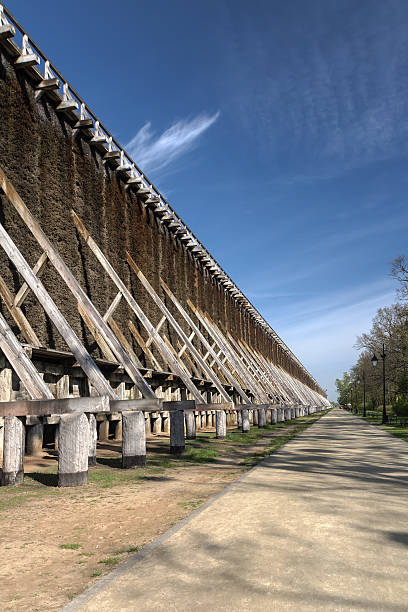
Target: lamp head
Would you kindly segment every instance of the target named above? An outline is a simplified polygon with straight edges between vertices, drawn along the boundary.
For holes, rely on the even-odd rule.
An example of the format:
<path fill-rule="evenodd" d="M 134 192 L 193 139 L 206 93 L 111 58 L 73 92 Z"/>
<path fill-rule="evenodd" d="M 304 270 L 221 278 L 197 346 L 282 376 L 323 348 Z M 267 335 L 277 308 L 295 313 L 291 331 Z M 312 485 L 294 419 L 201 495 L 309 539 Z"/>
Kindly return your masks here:
<path fill-rule="evenodd" d="M 373 356 L 371 359 L 372 364 L 375 368 L 376 367 L 378 363 L 378 359 L 374 353 Z"/>

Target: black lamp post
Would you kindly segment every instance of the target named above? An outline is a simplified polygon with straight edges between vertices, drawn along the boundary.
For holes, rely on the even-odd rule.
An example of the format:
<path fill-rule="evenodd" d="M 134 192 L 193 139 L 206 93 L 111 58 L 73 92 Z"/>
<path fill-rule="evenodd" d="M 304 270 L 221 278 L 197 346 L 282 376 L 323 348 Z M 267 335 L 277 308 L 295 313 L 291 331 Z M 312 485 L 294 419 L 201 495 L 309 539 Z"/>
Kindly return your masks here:
<path fill-rule="evenodd" d="M 386 396 L 385 373 L 385 359 L 386 357 L 384 343 L 383 344 L 383 348 L 381 356 L 383 364 L 383 369 L 382 367 L 383 373 L 383 405 L 382 420 L 382 424 L 386 424 L 388 421 L 388 417 L 386 411 Z M 374 353 L 373 356 L 371 360 L 374 367 L 376 367 L 378 363 L 378 359 Z"/>

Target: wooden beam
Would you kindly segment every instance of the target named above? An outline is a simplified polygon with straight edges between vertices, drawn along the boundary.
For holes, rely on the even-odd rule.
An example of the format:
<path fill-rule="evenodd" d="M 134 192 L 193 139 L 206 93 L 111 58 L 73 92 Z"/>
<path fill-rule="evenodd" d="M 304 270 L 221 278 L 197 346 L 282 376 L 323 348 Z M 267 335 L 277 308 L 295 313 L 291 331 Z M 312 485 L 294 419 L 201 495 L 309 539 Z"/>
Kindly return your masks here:
<path fill-rule="evenodd" d="M 24 349 L 15 336 L 0 312 L 0 348 L 16 373 L 33 399 L 53 399 L 53 395 L 48 387 L 33 364 L 27 356 Z"/>
<path fill-rule="evenodd" d="M 118 339 L 121 344 L 129 354 L 133 360 L 139 368 L 143 367 L 142 364 L 137 356 L 134 352 L 132 347 L 130 343 L 112 316 L 108 320 L 110 327 L 111 325 L 112 330 Z"/>
<path fill-rule="evenodd" d="M 61 313 L 41 282 L 35 275 L 26 261 L 1 224 L 0 225 L 0 244 L 38 300 L 74 355 L 81 367 L 88 377 L 91 383 L 101 395 L 109 395 L 112 399 L 116 399 L 116 395 L 106 379 L 82 344 L 77 336 Z"/>
<path fill-rule="evenodd" d="M 88 328 L 101 350 L 103 355 L 107 360 L 112 362 L 116 362 L 116 358 L 103 336 L 99 331 L 99 330 L 87 314 L 79 302 L 77 305 L 79 313 L 85 324 Z"/>
<path fill-rule="evenodd" d="M 182 369 L 177 361 L 168 349 L 160 336 L 135 299 L 125 285 L 91 236 L 78 216 L 72 211 L 73 218 L 78 230 L 93 253 L 119 290 L 148 333 L 152 336 L 156 345 L 166 356 L 166 360 L 173 370 L 182 380 L 185 385 L 197 400 L 201 402 L 203 398 L 193 383 Z"/>
<path fill-rule="evenodd" d="M 163 316 L 156 327 L 156 331 L 159 332 L 161 328 L 166 321 L 167 320 L 165 316 Z M 146 345 L 148 348 L 153 341 L 153 339 L 150 335 L 146 343 Z"/>
<path fill-rule="evenodd" d="M 106 312 L 103 317 L 104 321 L 109 321 L 109 320 L 113 315 L 119 304 L 123 295 L 119 291 L 114 299 Z"/>
<path fill-rule="evenodd" d="M 157 306 L 166 317 L 168 321 L 176 332 L 187 346 L 192 355 L 201 368 L 212 382 L 225 401 L 230 401 L 230 397 L 224 389 L 218 378 L 208 365 L 203 361 L 202 357 L 198 351 L 190 341 L 186 334 L 180 326 L 159 296 L 157 294 L 129 253 L 130 252 L 126 252 L 127 260 L 131 268 L 137 276 Z"/>
<path fill-rule="evenodd" d="M 27 284 L 28 283 L 23 283 L 16 295 L 14 299 L 14 307 L 20 307 L 29 293 L 30 289 Z M 33 268 L 33 273 L 39 278 L 43 271 L 48 258 L 46 253 L 42 253 L 40 257 L 36 263 Z"/>
<path fill-rule="evenodd" d="M 36 346 L 40 346 L 40 342 L 38 338 L 23 312 L 20 308 L 14 305 L 15 298 L 7 286 L 3 278 L 0 275 L 0 294 L 6 306 L 17 325 L 21 333 L 29 344 Z"/>
<path fill-rule="evenodd" d="M 187 300 L 187 304 L 195 314 L 201 324 L 206 330 L 210 337 L 214 339 L 224 354 L 227 357 L 229 365 L 233 368 L 241 380 L 252 393 L 258 402 L 262 401 L 262 393 L 257 383 L 249 373 L 245 369 L 242 363 L 228 344 L 225 338 L 223 338 L 219 330 L 215 329 L 211 324 L 188 298 Z"/>
<path fill-rule="evenodd" d="M 53 399 L 52 394 L 50 399 L 28 400 L 20 400 L 8 402 L 0 402 L 0 416 L 25 416 L 29 415 L 38 416 L 84 412 L 89 413 L 110 412 L 109 396 L 88 397 Z"/>
<path fill-rule="evenodd" d="M 39 244 L 71 292 L 103 335 L 115 355 L 117 360 L 124 368 L 141 392 L 144 397 L 155 398 L 155 394 L 138 370 L 136 365 L 120 343 L 109 326 L 103 319 L 70 270 L 45 234 L 36 220 L 31 214 L 23 201 L 5 175 L 4 171 L 0 167 L 0 186 L 3 191 Z"/>
<path fill-rule="evenodd" d="M 151 351 L 148 347 L 143 338 L 132 321 L 130 319 L 128 323 L 129 328 L 132 334 L 142 349 L 146 356 L 152 364 L 158 371 L 162 371 L 162 366 L 158 362 Z M 163 361 L 166 361 L 165 357 Z"/>

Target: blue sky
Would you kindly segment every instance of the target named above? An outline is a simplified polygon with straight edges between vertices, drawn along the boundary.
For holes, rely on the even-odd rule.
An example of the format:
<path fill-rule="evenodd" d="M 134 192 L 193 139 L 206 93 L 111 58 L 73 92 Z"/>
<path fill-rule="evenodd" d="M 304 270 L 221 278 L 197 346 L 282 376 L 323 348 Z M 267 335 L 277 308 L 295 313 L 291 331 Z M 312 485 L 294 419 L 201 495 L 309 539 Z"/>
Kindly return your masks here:
<path fill-rule="evenodd" d="M 395 301 L 395 284 L 389 275 L 390 260 L 407 251 L 408 217 L 407 207 L 408 109 L 408 3 L 404 0 L 336 0 L 255 0 L 251 3 L 239 0 L 121 2 L 115 5 L 105 0 L 70 1 L 69 6 L 50 1 L 8 0 L 7 7 L 123 145 L 127 144 L 136 160 L 253 303 L 334 400 L 334 380 L 356 360 L 355 336 L 368 329 L 377 308 Z"/>

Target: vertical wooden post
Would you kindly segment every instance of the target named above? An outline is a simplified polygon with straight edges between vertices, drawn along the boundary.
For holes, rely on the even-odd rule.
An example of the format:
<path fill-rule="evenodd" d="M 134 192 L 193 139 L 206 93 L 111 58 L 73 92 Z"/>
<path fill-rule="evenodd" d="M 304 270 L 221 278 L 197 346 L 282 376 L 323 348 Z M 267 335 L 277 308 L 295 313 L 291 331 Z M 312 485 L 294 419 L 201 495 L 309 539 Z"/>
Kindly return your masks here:
<path fill-rule="evenodd" d="M 253 423 L 254 425 L 258 425 L 259 418 L 259 413 L 257 408 L 253 410 Z"/>
<path fill-rule="evenodd" d="M 89 439 L 88 462 L 88 466 L 95 466 L 96 464 L 97 435 L 97 431 L 96 418 L 95 414 L 89 413 L 87 416 L 88 420 L 89 432 Z"/>
<path fill-rule="evenodd" d="M 226 411 L 224 410 L 217 410 L 216 413 L 216 438 L 221 439 L 222 439 L 226 438 L 227 430 L 227 422 Z"/>
<path fill-rule="evenodd" d="M 145 467 L 146 463 L 146 438 L 145 419 L 143 411 L 122 411 L 122 468 Z"/>
<path fill-rule="evenodd" d="M 26 445 L 26 455 L 37 455 L 41 454 L 42 450 L 43 440 L 43 431 L 44 427 L 40 417 L 32 418 L 34 417 L 26 417 L 27 420 L 26 425 L 27 430 Z"/>
<path fill-rule="evenodd" d="M 89 442 L 89 426 L 87 416 L 83 413 L 73 413 L 61 415 L 59 426 L 59 450 L 58 473 L 58 487 L 64 487 L 79 486 L 88 483 L 88 464 Z"/>
<path fill-rule="evenodd" d="M 271 416 L 271 423 L 272 425 L 277 423 L 277 409 L 275 408 L 271 408 L 271 412 L 270 410 Z"/>
<path fill-rule="evenodd" d="M 120 415 L 118 420 L 115 421 L 114 440 L 117 441 L 123 440 L 122 439 L 122 420 L 121 415 Z"/>
<path fill-rule="evenodd" d="M 240 412 L 242 412 L 242 431 L 243 433 L 247 433 L 251 430 L 250 429 L 249 410 L 248 409 L 244 409 Z"/>
<path fill-rule="evenodd" d="M 181 454 L 185 451 L 184 428 L 184 410 L 175 408 L 170 411 L 170 454 Z"/>
<path fill-rule="evenodd" d="M 22 417 L 6 416 L 4 419 L 4 436 L 3 459 L 3 464 L 1 486 L 10 486 L 23 483 L 24 477 L 24 458 L 25 436 L 25 429 Z"/>
<path fill-rule="evenodd" d="M 196 420 L 195 413 L 191 411 L 186 411 L 185 414 L 186 439 L 191 440 L 196 439 Z M 181 388 L 180 391 L 181 400 L 186 402 L 187 398 L 187 392 L 185 388 Z"/>
<path fill-rule="evenodd" d="M 237 412 L 237 424 L 238 428 L 242 428 L 242 412 L 243 411 L 239 410 Z"/>
<path fill-rule="evenodd" d="M 100 423 L 99 430 L 99 440 L 102 441 L 108 440 L 109 436 L 109 422 L 106 417 L 105 415 L 103 419 Z"/>

